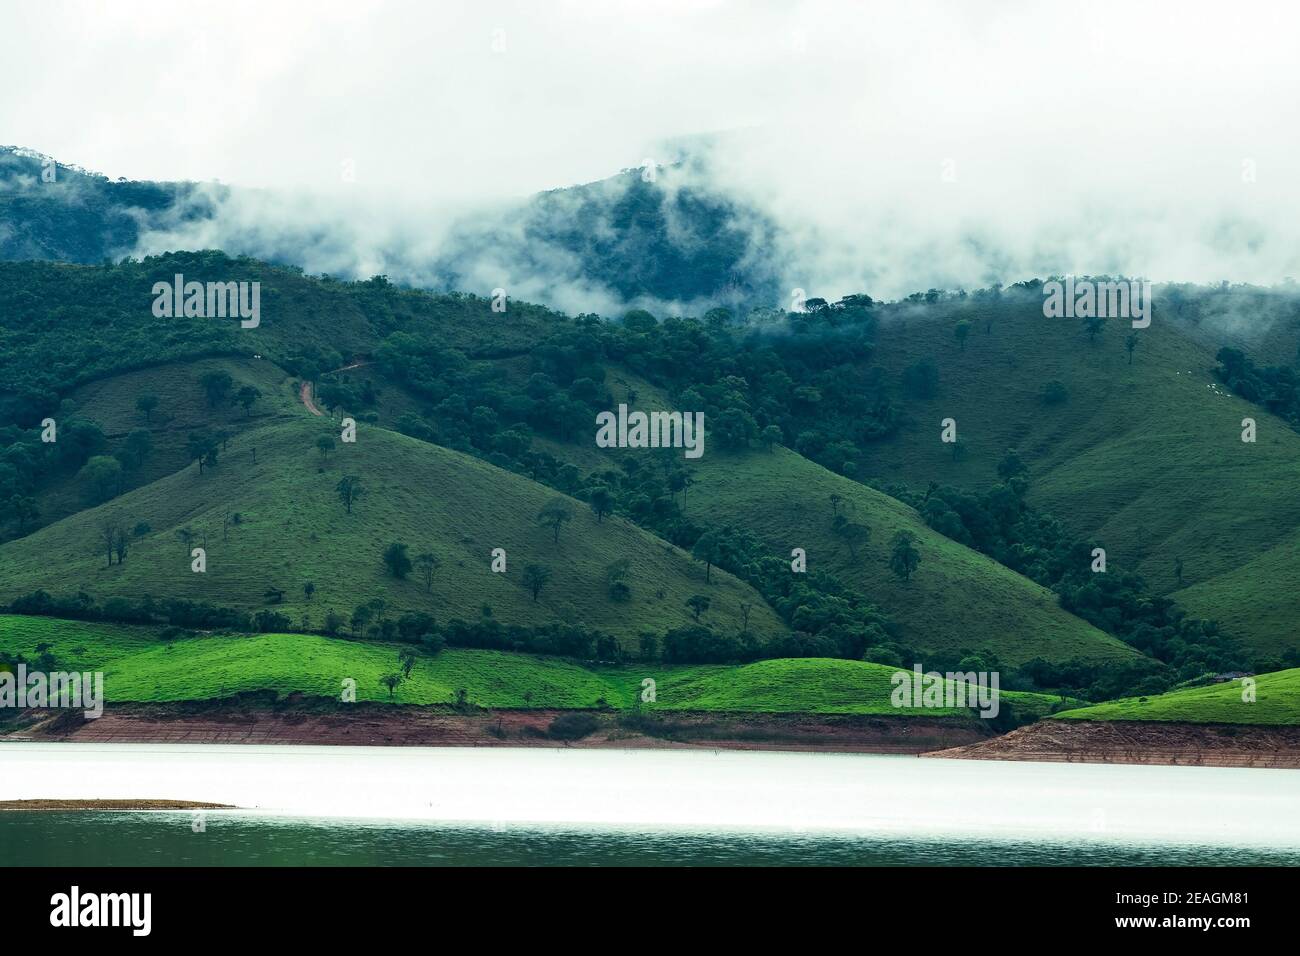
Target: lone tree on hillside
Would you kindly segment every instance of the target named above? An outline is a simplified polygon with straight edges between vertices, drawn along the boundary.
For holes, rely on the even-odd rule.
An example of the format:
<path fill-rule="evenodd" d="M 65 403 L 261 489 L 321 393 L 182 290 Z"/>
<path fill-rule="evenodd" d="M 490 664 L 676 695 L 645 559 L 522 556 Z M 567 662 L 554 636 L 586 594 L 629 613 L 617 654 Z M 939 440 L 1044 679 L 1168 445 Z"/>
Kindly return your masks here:
<path fill-rule="evenodd" d="M 201 375 L 200 383 L 204 390 L 209 406 L 215 407 L 221 404 L 229 394 L 234 381 L 228 372 L 221 370 L 213 370 Z"/>
<path fill-rule="evenodd" d="M 420 570 L 424 579 L 425 585 L 426 593 L 431 591 L 432 581 L 434 574 L 441 564 L 440 560 L 433 552 L 424 552 L 417 556 L 416 561 L 416 565 Z"/>
<path fill-rule="evenodd" d="M 146 418 L 146 423 L 150 423 L 152 413 L 157 407 L 159 403 L 159 399 L 157 395 L 152 393 L 145 393 L 138 396 L 135 404 L 138 411 L 142 412 Z"/>
<path fill-rule="evenodd" d="M 961 350 L 964 351 L 966 342 L 971 329 L 971 324 L 967 319 L 962 319 L 955 324 L 954 329 L 954 335 L 959 344 Z"/>
<path fill-rule="evenodd" d="M 613 511 L 615 500 L 613 494 L 607 486 L 597 485 L 588 493 L 588 501 L 600 524 L 604 517 Z"/>
<path fill-rule="evenodd" d="M 117 557 L 119 566 L 124 564 L 129 548 L 130 537 L 126 531 L 125 527 L 120 522 L 115 529 L 115 535 L 113 547 Z"/>
<path fill-rule="evenodd" d="M 303 584 L 303 592 L 306 600 L 310 603 L 317 588 L 314 582 L 308 581 Z"/>
<path fill-rule="evenodd" d="M 774 446 L 782 443 L 784 436 L 780 427 L 776 425 L 768 425 L 762 431 L 760 437 L 762 443 L 768 453 L 772 453 Z"/>
<path fill-rule="evenodd" d="M 706 584 L 711 582 L 711 567 L 719 562 L 723 556 L 723 549 L 720 541 L 715 532 L 709 531 L 701 535 L 697 540 L 692 550 L 693 558 L 705 564 L 706 570 Z"/>
<path fill-rule="evenodd" d="M 1089 338 L 1090 344 L 1095 344 L 1096 336 L 1104 330 L 1105 324 L 1105 318 L 1097 316 L 1089 316 L 1084 319 L 1084 326 Z"/>
<path fill-rule="evenodd" d="M 667 485 L 672 499 L 675 503 L 676 495 L 680 492 L 683 496 L 683 507 L 685 507 L 686 499 L 685 493 L 689 485 L 694 483 L 687 472 L 681 469 L 677 469 L 668 471 L 667 480 Z"/>
<path fill-rule="evenodd" d="M 388 546 L 383 555 L 383 560 L 392 575 L 399 579 L 405 579 L 412 569 L 412 563 L 407 553 L 407 544 L 395 542 Z"/>
<path fill-rule="evenodd" d="M 397 655 L 403 678 L 409 678 L 411 672 L 417 659 L 417 653 L 413 648 L 407 647 L 399 651 Z"/>
<path fill-rule="evenodd" d="M 910 581 L 910 575 L 916 570 L 920 562 L 920 555 L 915 547 L 913 534 L 905 530 L 897 532 L 892 541 L 893 549 L 890 560 L 890 567 L 893 572 L 905 581 Z"/>
<path fill-rule="evenodd" d="M 846 521 L 841 515 L 834 524 L 834 531 L 848 546 L 852 558 L 856 560 L 858 547 L 864 547 L 869 543 L 871 536 L 870 528 L 859 523 Z"/>
<path fill-rule="evenodd" d="M 189 557 L 191 552 L 191 548 L 196 537 L 195 532 L 187 526 L 176 531 L 176 536 L 183 542 L 186 556 Z"/>
<path fill-rule="evenodd" d="M 388 690 L 390 699 L 393 699 L 395 689 L 403 682 L 403 676 L 399 673 L 389 673 L 380 677 L 379 682 Z"/>
<path fill-rule="evenodd" d="M 354 503 L 363 495 L 364 490 L 360 477 L 353 475 L 343 477 L 335 488 L 340 499 L 345 505 L 346 513 L 350 514 Z"/>
<path fill-rule="evenodd" d="M 695 621 L 699 622 L 701 615 L 708 610 L 711 604 L 711 600 L 708 596 L 696 594 L 691 597 L 685 602 L 687 607 L 692 611 Z"/>
<path fill-rule="evenodd" d="M 126 550 L 125 543 L 126 535 L 124 530 L 116 517 L 104 518 L 100 525 L 99 532 L 100 542 L 107 555 L 108 566 L 112 567 L 114 552 L 118 553 L 120 558 L 124 558 Z M 124 541 L 120 551 L 117 550 L 119 539 Z"/>
<path fill-rule="evenodd" d="M 538 514 L 537 519 L 542 526 L 553 530 L 554 542 L 557 543 L 562 526 L 573 519 L 573 512 L 564 498 L 556 497 L 546 504 Z"/>
<path fill-rule="evenodd" d="M 627 580 L 631 572 L 631 561 L 627 558 L 623 558 L 607 565 L 605 570 L 608 594 L 611 599 L 620 602 L 628 600 L 632 595 Z"/>
<path fill-rule="evenodd" d="M 204 430 L 197 430 L 188 435 L 186 444 L 187 454 L 190 461 L 198 461 L 200 476 L 205 468 L 217 465 L 219 444 L 216 438 Z"/>
<path fill-rule="evenodd" d="M 324 434 L 316 439 L 315 445 L 320 450 L 322 461 L 326 459 L 328 455 L 335 447 L 335 440 L 332 435 Z"/>
<path fill-rule="evenodd" d="M 534 602 L 537 602 L 541 590 L 549 580 L 551 576 L 550 568 L 536 564 L 529 564 L 524 568 L 522 579 L 524 586 L 531 592 Z"/>
<path fill-rule="evenodd" d="M 1125 340 L 1125 345 L 1128 355 L 1128 365 L 1132 365 L 1134 351 L 1139 343 L 1139 336 L 1135 333 L 1130 333 Z"/>
<path fill-rule="evenodd" d="M 237 391 L 236 398 L 237 403 L 243 407 L 246 419 L 250 415 L 251 409 L 261 396 L 260 390 L 253 386 L 249 385 L 244 385 Z"/>

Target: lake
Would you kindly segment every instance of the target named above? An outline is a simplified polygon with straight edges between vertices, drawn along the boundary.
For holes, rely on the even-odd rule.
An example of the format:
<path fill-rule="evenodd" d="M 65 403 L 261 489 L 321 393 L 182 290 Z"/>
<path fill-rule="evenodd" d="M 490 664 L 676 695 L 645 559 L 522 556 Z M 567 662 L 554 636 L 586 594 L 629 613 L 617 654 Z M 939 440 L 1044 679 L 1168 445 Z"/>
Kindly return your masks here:
<path fill-rule="evenodd" d="M 178 799 L 233 804 L 241 810 L 122 812 L 0 812 L 0 865 L 99 865 L 562 864 L 593 865 L 767 864 L 980 865 L 1017 864 L 1300 864 L 1300 771 L 944 760 L 894 756 L 681 750 L 617 750 L 561 748 L 420 748 L 0 743 L 0 799 Z"/>

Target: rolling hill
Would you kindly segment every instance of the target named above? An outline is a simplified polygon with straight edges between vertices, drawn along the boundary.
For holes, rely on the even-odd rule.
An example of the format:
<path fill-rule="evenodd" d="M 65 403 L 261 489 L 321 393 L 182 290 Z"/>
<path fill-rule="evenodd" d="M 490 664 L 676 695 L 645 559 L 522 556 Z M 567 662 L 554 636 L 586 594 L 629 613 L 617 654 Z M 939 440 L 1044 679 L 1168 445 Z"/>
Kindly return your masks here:
<path fill-rule="evenodd" d="M 1167 594 L 1196 615 L 1219 619 L 1249 646 L 1271 654 L 1300 647 L 1284 616 L 1297 608 L 1282 595 L 1295 593 L 1286 557 L 1295 553 L 1294 531 L 1300 524 L 1300 500 L 1291 492 L 1300 478 L 1300 434 L 1264 409 L 1231 394 L 1213 376 L 1216 337 L 1204 328 L 1193 329 L 1158 310 L 1150 328 L 1141 331 L 1130 365 L 1123 339 L 1133 330 L 1114 321 L 1091 344 L 1079 321 L 1043 317 L 1040 296 L 1005 296 L 999 306 L 941 305 L 900 309 L 882 319 L 873 361 L 894 375 L 925 359 L 937 366 L 939 386 L 934 398 L 908 400 L 908 424 L 895 438 L 872 446 L 871 474 L 921 487 L 932 481 L 962 487 L 990 486 L 1004 452 L 1014 447 L 1030 469 L 1030 501 L 1106 548 L 1111 562 L 1141 572 L 1156 593 Z M 940 443 L 940 420 L 953 417 L 966 454 L 954 461 L 950 446 Z M 1060 381 L 1068 397 L 1055 405 L 1042 400 L 1044 385 Z M 964 318 L 974 325 L 964 350 L 953 335 L 954 324 Z M 1243 418 L 1259 423 L 1256 443 L 1241 441 Z M 1184 564 L 1181 588 L 1175 571 L 1178 559 Z"/>
<path fill-rule="evenodd" d="M 742 604 L 753 605 L 750 628 L 762 638 L 785 629 L 753 589 L 723 573 L 706 586 L 703 571 L 688 555 L 618 518 L 599 523 L 587 505 L 569 500 L 573 516 L 555 543 L 536 515 L 557 493 L 526 479 L 467 456 L 379 428 L 362 427 L 355 445 L 340 444 L 326 457 L 314 446 L 317 436 L 338 433 L 326 420 L 301 419 L 268 425 L 233 439 L 218 465 L 201 474 L 195 465 L 0 547 L 0 601 L 40 589 L 70 593 L 82 588 L 95 597 L 162 595 L 245 609 L 265 607 L 264 591 L 275 586 L 286 595 L 273 609 L 297 618 L 306 612 L 319 625 L 327 608 L 346 614 L 359 604 L 382 598 L 391 610 L 422 610 L 440 619 L 477 619 L 486 604 L 501 623 L 575 622 L 634 642 L 640 633 L 693 624 L 686 598 L 705 592 L 712 601 L 702 620 L 712 626 L 739 631 Z M 427 595 L 418 573 L 403 581 L 388 576 L 380 555 L 395 540 L 409 544 L 411 558 L 428 550 L 442 561 Z M 149 533 L 133 544 L 125 564 L 107 565 L 98 537 L 105 519 L 149 525 Z M 630 561 L 631 600 L 623 604 L 609 598 L 605 568 L 621 558 Z M 334 490 L 343 474 L 360 476 L 366 490 L 349 515 Z M 193 573 L 187 547 L 176 535 L 187 527 L 207 549 L 207 572 Z M 552 571 L 536 602 L 520 582 L 524 567 L 536 563 Z M 507 573 L 489 571 L 493 548 L 506 549 Z M 309 580 L 317 586 L 310 602 L 301 588 Z"/>
<path fill-rule="evenodd" d="M 1050 661 L 1135 659 L 1137 653 L 1122 642 L 1061 609 L 1050 591 L 988 558 L 930 529 L 912 508 L 872 488 L 836 474 L 787 449 L 731 451 L 714 447 L 688 466 L 693 483 L 685 496 L 687 515 L 708 527 L 732 525 L 753 531 L 780 556 L 799 546 L 807 552 L 809 570 L 823 568 L 837 574 L 847 585 L 887 611 L 900 626 L 902 643 L 924 650 L 992 649 L 1004 664 L 1018 665 L 1038 656 Z M 911 581 L 901 582 L 889 569 L 890 540 L 901 529 L 914 534 L 923 564 Z M 622 369 L 606 382 L 619 401 L 634 390 L 640 409 L 663 409 L 671 406 L 653 386 Z M 629 452 L 604 452 L 589 445 L 548 443 L 546 449 L 590 471 Z M 834 533 L 832 495 L 840 497 L 839 511 L 871 529 L 871 539 L 854 554 Z"/>
<path fill-rule="evenodd" d="M 1255 679 L 1255 701 L 1243 701 L 1243 686 L 1240 680 L 1178 690 L 1145 698 L 1128 698 L 1076 709 L 1060 714 L 1061 719 L 1101 721 L 1124 720 L 1244 724 L 1300 725 L 1300 668 L 1259 675 Z"/>
<path fill-rule="evenodd" d="M 93 381 L 73 391 L 64 402 L 59 417 L 65 421 L 80 418 L 96 422 L 103 432 L 107 453 L 122 451 L 131 432 L 144 428 L 149 434 L 148 454 L 124 473 L 123 490 L 139 487 L 179 471 L 191 463 L 186 448 L 187 435 L 196 429 L 225 430 L 236 436 L 274 420 L 301 417 L 302 407 L 292 389 L 293 377 L 271 362 L 250 358 L 214 358 L 185 362 L 174 362 Z M 87 484 L 73 471 L 59 475 L 34 497 L 40 513 L 33 526 L 40 527 L 82 510 L 89 504 Z M 200 380 L 208 372 L 226 372 L 233 382 L 232 391 L 249 385 L 261 392 L 256 404 L 246 412 L 237 405 L 208 406 Z M 138 409 L 135 401 L 144 395 L 158 396 L 161 406 L 147 415 Z"/>
<path fill-rule="evenodd" d="M 892 667 L 863 662 L 823 659 L 776 659 L 745 665 L 586 665 L 570 660 L 488 650 L 446 649 L 433 656 L 421 655 L 391 700 L 399 704 L 449 704 L 463 688 L 471 704 L 491 708 L 627 709 L 638 703 L 644 677 L 656 680 L 657 700 L 646 710 L 772 713 L 858 714 L 969 718 L 968 710 L 938 708 L 894 708 L 890 702 Z M 397 653 L 404 645 L 351 641 L 304 634 L 267 634 L 159 639 L 157 629 L 0 614 L 0 652 L 33 656 L 37 643 L 49 644 L 61 668 L 105 671 L 105 695 L 110 704 L 218 699 L 261 690 L 338 699 L 344 678 L 356 680 L 357 700 L 388 702 L 390 697 L 378 678 L 397 669 Z M 1021 717 L 1045 715 L 1057 699 L 1046 694 L 1002 692 Z"/>

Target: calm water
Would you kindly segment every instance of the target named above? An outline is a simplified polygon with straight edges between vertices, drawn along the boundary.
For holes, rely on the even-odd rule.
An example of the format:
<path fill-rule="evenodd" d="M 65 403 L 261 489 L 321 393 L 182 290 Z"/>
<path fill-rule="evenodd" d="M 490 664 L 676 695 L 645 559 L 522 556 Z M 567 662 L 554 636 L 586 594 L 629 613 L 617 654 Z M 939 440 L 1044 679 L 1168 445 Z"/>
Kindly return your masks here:
<path fill-rule="evenodd" d="M 191 812 L 71 813 L 0 812 L 0 865 L 268 864 L 541 865 L 824 864 L 926 865 L 1069 864 L 1300 864 L 1300 771 L 947 761 L 885 756 L 685 751 L 0 744 L 0 799 L 171 798 L 235 804 L 244 810 L 206 812 L 199 833 Z"/>

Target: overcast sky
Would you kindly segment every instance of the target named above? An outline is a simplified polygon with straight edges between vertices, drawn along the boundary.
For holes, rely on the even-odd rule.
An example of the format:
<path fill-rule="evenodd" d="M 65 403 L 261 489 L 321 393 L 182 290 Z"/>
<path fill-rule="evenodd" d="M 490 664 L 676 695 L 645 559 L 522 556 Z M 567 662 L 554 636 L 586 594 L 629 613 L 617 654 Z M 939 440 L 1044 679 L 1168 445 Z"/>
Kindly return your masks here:
<path fill-rule="evenodd" d="M 1276 281 L 1300 273 L 1300 74 L 1295 53 L 1300 14 L 1291 3 L 802 2 L 798 3 L 642 2 L 490 3 L 242 2 L 0 2 L 0 142 L 26 146 L 115 177 L 211 180 L 373 200 L 384 216 L 589 181 L 665 154 L 665 140 L 723 132 L 713 183 L 775 214 L 785 227 L 793 281 L 823 295 L 861 289 L 893 295 L 932 284 L 968 286 L 1058 272 L 1122 271 L 1160 279 Z"/>

